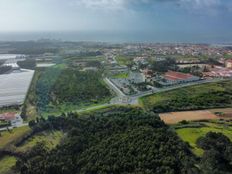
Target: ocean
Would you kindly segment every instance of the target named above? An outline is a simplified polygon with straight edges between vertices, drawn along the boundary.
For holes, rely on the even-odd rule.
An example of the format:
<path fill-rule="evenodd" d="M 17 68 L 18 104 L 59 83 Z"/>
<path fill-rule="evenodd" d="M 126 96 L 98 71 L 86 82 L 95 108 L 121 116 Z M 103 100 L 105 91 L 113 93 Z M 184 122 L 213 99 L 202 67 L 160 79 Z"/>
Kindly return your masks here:
<path fill-rule="evenodd" d="M 78 31 L 60 32 L 54 31 L 56 32 L 0 32 L 0 41 L 24 41 L 44 39 L 52 39 L 66 41 L 90 41 L 99 42 L 122 43 L 136 42 L 155 43 L 201 43 L 222 44 L 232 43 L 232 33 L 228 35 L 229 34 L 223 34 L 218 35 L 207 33 L 196 33 L 178 32 L 174 32 L 176 31 L 165 33 L 167 32 L 155 32 L 151 31 L 147 32 L 143 31 L 123 31 L 119 32 L 119 31 L 115 32 L 111 31 Z"/>

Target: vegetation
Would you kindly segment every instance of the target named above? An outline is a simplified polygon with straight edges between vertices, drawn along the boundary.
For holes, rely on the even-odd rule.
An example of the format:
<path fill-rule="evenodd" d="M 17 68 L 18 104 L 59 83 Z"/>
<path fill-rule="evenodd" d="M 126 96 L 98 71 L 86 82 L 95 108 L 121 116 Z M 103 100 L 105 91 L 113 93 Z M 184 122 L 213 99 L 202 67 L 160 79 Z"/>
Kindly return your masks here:
<path fill-rule="evenodd" d="M 40 113 L 46 110 L 51 100 L 51 94 L 50 96 L 53 86 L 55 85 L 56 81 L 59 77 L 62 71 L 62 68 L 58 67 L 51 67 L 49 68 L 48 68 L 44 71 L 42 71 L 39 77 L 35 87 L 36 101 L 36 105 L 37 109 Z"/>
<path fill-rule="evenodd" d="M 45 131 L 38 133 L 30 138 L 24 142 L 21 146 L 17 147 L 17 151 L 25 152 L 31 149 L 38 143 L 44 143 L 45 145 L 48 149 L 52 149 L 56 147 L 59 143 L 60 145 L 61 140 L 64 135 L 62 131 Z"/>
<path fill-rule="evenodd" d="M 21 140 L 26 136 L 31 133 L 31 129 L 27 126 L 24 127 L 16 128 L 12 130 L 8 131 L 1 132 L 0 141 L 0 149 L 10 148 L 11 145 L 14 145 Z"/>
<path fill-rule="evenodd" d="M 119 74 L 113 75 L 112 78 L 128 78 L 129 76 L 129 74 L 127 73 L 121 73 Z"/>
<path fill-rule="evenodd" d="M 232 59 L 232 54 L 226 54 L 225 53 L 224 58 L 228 59 Z"/>
<path fill-rule="evenodd" d="M 133 65 L 133 57 L 127 56 L 116 56 L 116 58 L 115 58 L 119 65 L 123 65 L 130 66 L 132 63 Z"/>
<path fill-rule="evenodd" d="M 194 127 L 188 126 L 181 128 L 176 129 L 176 131 L 179 136 L 183 141 L 188 142 L 191 147 L 193 151 L 196 155 L 201 156 L 203 155 L 203 150 L 197 146 L 197 141 L 200 137 L 204 137 L 208 132 L 214 132 L 221 133 L 226 136 L 231 140 L 232 140 L 232 126 L 227 124 L 222 125 L 224 124 L 210 123 L 203 123 L 205 124 L 200 126 L 202 127 Z"/>
<path fill-rule="evenodd" d="M 52 67 L 46 68 L 37 68 L 25 103 L 23 109 L 23 113 L 29 120 L 33 119 L 38 115 L 42 115 L 46 117 L 51 114 L 59 115 L 63 112 L 73 111 L 81 108 L 85 108 L 86 106 L 95 105 L 108 102 L 110 100 L 111 96 L 110 90 L 106 86 L 102 80 L 101 71 L 93 72 L 95 71 L 80 71 L 61 65 L 57 65 Z"/>
<path fill-rule="evenodd" d="M 7 112 L 20 112 L 20 106 L 16 105 L 12 105 L 14 106 L 5 106 L 0 108 L 0 114 Z"/>
<path fill-rule="evenodd" d="M 200 162 L 200 167 L 202 168 L 202 172 L 204 173 L 217 174 L 228 174 L 232 172 L 232 143 L 229 139 L 229 138 L 220 133 L 218 133 L 210 132 L 205 135 L 207 136 L 198 139 L 197 144 L 200 147 L 205 151 L 202 158 Z"/>
<path fill-rule="evenodd" d="M 37 116 L 37 110 L 38 112 L 36 105 L 37 98 L 36 91 L 36 87 L 39 77 L 41 77 L 42 72 L 45 71 L 45 68 L 36 68 L 36 70 L 33 78 L 28 92 L 23 106 L 22 108 L 22 112 L 21 114 L 22 118 L 29 120 L 27 121 L 34 120 Z"/>
<path fill-rule="evenodd" d="M 170 91 L 156 94 L 141 98 L 140 103 L 145 109 L 154 111 L 158 113 L 163 112 L 190 110 L 205 109 L 209 108 L 232 107 L 232 81 L 223 81 L 225 82 L 212 83 L 186 87 Z"/>
<path fill-rule="evenodd" d="M 51 151 L 42 143 L 37 144 L 32 150 L 28 152 L 17 162 L 17 166 L 22 174 L 27 173 L 32 173 L 34 174 L 41 173 L 79 173 L 142 173 L 146 174 L 155 173 L 159 174 L 168 173 L 192 173 L 197 174 L 198 170 L 194 165 L 196 161 L 186 145 L 178 139 L 177 135 L 173 132 L 160 120 L 158 116 L 149 113 L 145 113 L 138 109 L 118 108 L 109 112 L 96 114 L 83 117 L 78 117 L 74 114 L 69 114 L 65 116 L 55 118 L 51 116 L 45 123 L 44 121 L 35 126 L 34 129 L 40 128 L 61 129 L 68 131 L 67 135 L 62 144 Z"/>
<path fill-rule="evenodd" d="M 36 66 L 36 60 L 34 59 L 25 59 L 27 60 L 17 62 L 17 63 L 21 68 L 25 69 L 29 69 L 34 70 Z"/>
<path fill-rule="evenodd" d="M 94 104 L 99 103 L 107 98 L 111 96 L 110 92 L 103 83 L 100 72 L 95 72 L 91 71 L 81 72 L 77 70 L 69 69 L 64 69 L 61 74 L 57 80 L 50 94 L 53 96 L 52 101 L 56 104 L 65 103 L 69 103 L 77 105 L 81 105 L 82 103 L 87 104 Z"/>
<path fill-rule="evenodd" d="M 52 43 L 46 42 L 42 42 L 29 41 L 25 42 L 12 42 L 10 43 L 12 48 L 15 48 L 12 50 L 8 52 L 11 54 L 18 54 L 35 55 L 47 53 L 57 53 L 59 50 L 59 48 L 54 48 L 54 46 L 50 44 Z"/>
<path fill-rule="evenodd" d="M 158 61 L 153 61 L 151 65 L 153 71 L 156 72 L 161 72 L 159 73 L 167 72 L 169 70 L 174 70 L 178 67 L 176 67 L 176 63 L 175 59 L 169 58 L 164 59 L 166 60 Z"/>
<path fill-rule="evenodd" d="M 13 168 L 15 166 L 16 162 L 17 161 L 15 157 L 10 156 L 6 156 L 2 158 L 0 158 L 0 173 L 3 174 L 10 174 L 14 173 Z"/>
<path fill-rule="evenodd" d="M 81 56 L 69 56 L 65 57 L 65 60 L 69 62 L 82 61 L 87 62 L 96 61 L 98 62 L 103 61 L 105 60 L 104 56 L 87 56 L 83 55 Z"/>

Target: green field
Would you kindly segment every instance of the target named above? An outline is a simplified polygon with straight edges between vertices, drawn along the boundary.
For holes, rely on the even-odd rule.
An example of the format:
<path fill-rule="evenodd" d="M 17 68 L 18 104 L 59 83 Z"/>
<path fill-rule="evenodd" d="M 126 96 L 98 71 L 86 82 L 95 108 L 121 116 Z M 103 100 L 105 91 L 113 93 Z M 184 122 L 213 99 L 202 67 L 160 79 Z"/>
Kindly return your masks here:
<path fill-rule="evenodd" d="M 16 163 L 16 158 L 14 157 L 8 156 L 4 156 L 6 157 L 0 158 L 0 174 L 10 174 L 15 173 L 12 171 L 12 167 L 14 167 Z"/>
<path fill-rule="evenodd" d="M 25 152 L 30 149 L 38 143 L 40 142 L 44 142 L 46 146 L 50 149 L 52 149 L 56 147 L 61 141 L 64 135 L 64 133 L 60 131 L 46 131 L 39 133 L 28 139 L 24 144 L 19 147 L 17 147 L 17 151 Z"/>
<path fill-rule="evenodd" d="M 140 98 L 140 105 L 144 107 L 145 109 L 160 113 L 161 112 L 181 111 L 188 110 L 195 110 L 202 109 L 215 108 L 232 107 L 232 81 L 225 81 L 223 82 L 211 83 L 192 86 L 188 87 L 180 88 L 175 90 L 164 92 L 159 93 L 144 97 Z"/>
<path fill-rule="evenodd" d="M 133 58 L 126 56 L 116 56 L 116 58 L 115 58 L 119 65 L 129 65 L 133 63 Z"/>
<path fill-rule="evenodd" d="M 11 148 L 9 147 L 14 146 L 14 144 L 22 139 L 22 137 L 23 137 L 31 132 L 31 129 L 27 126 L 23 127 L 13 129 L 11 132 L 6 131 L 2 132 L 1 131 L 0 142 L 0 149 L 7 148 Z"/>
<path fill-rule="evenodd" d="M 129 77 L 129 74 L 127 73 L 122 73 L 114 75 L 113 74 L 112 78 L 124 78 L 124 79 Z"/>
<path fill-rule="evenodd" d="M 197 128 L 191 128 L 191 127 L 176 129 L 176 131 L 180 138 L 184 141 L 189 143 L 192 148 L 193 152 L 197 155 L 200 156 L 203 154 L 203 150 L 197 147 L 196 143 L 197 139 L 204 136 L 209 132 L 211 131 L 212 132 L 222 133 L 226 136 L 231 140 L 232 140 L 232 125 L 225 124 L 209 123 L 205 123 L 205 126 Z"/>

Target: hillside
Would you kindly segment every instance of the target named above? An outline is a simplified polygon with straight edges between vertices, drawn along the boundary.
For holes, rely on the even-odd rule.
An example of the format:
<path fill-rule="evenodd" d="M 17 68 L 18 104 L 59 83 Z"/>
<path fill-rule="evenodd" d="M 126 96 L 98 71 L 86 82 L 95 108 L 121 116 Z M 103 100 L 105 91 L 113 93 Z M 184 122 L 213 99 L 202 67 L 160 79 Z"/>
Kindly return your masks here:
<path fill-rule="evenodd" d="M 140 173 L 146 174 L 155 173 L 159 174 L 168 173 L 198 173 L 198 169 L 194 167 L 195 162 L 194 157 L 187 145 L 180 140 L 174 132 L 170 131 L 168 127 L 155 115 L 149 113 L 145 113 L 138 109 L 131 109 L 119 108 L 108 112 L 82 117 L 77 117 L 73 114 L 70 114 L 66 117 L 48 118 L 49 124 L 42 124 L 44 128 L 50 125 L 54 129 L 61 129 L 68 131 L 68 133 L 62 144 L 50 152 L 43 144 L 37 144 L 32 150 L 25 154 L 23 158 L 17 162 L 22 174 L 31 173 L 35 174 L 44 173 L 82 173 L 132 173 Z M 37 125 L 35 128 L 39 126 L 41 129 L 41 125 Z"/>

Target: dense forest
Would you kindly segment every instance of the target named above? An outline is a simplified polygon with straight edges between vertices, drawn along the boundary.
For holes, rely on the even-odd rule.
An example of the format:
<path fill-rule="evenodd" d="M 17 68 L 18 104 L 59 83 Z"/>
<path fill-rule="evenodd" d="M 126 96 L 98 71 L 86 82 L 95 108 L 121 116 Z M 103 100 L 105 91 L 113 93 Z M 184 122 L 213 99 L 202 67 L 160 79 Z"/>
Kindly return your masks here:
<path fill-rule="evenodd" d="M 200 166 L 202 169 L 203 173 L 210 174 L 231 174 L 232 172 L 232 144 L 228 137 L 227 137 L 220 133 L 218 133 L 209 132 L 206 136 L 199 139 L 198 140 L 197 145 L 205 151 L 203 156 L 200 162 Z"/>
<path fill-rule="evenodd" d="M 52 67 L 47 69 L 40 72 L 38 80 L 36 85 L 37 107 L 39 111 L 47 111 L 48 107 L 52 105 L 56 106 L 61 104 L 82 105 L 93 104 L 98 103 L 107 99 L 111 97 L 110 91 L 103 83 L 101 75 L 101 72 L 89 71 L 80 71 L 76 69 L 55 67 Z"/>
<path fill-rule="evenodd" d="M 197 142 L 197 146 L 203 149 L 205 154 L 200 158 L 195 156 L 190 150 L 189 145 L 180 140 L 176 133 L 169 127 L 164 124 L 156 114 L 143 111 L 137 108 L 129 108 L 115 107 L 103 112 L 99 111 L 91 114 L 80 115 L 73 113 L 63 114 L 59 117 L 54 117 L 50 116 L 47 120 L 43 119 L 37 119 L 37 122 L 31 121 L 29 125 L 32 127 L 34 133 L 46 130 L 62 130 L 66 135 L 61 143 L 55 149 L 49 150 L 44 143 L 39 143 L 30 150 L 20 155 L 16 167 L 23 174 L 113 174 L 207 174 L 230 174 L 232 171 L 232 143 L 227 137 L 220 133 L 208 132 L 205 137 L 200 137 Z"/>
<path fill-rule="evenodd" d="M 63 103 L 68 102 L 73 104 L 90 103 L 97 103 L 102 100 L 106 98 L 111 96 L 110 92 L 103 83 L 102 80 L 101 74 L 100 72 L 90 71 L 85 71 L 87 72 L 80 71 L 73 69 L 64 69 L 57 80 L 52 89 L 51 94 L 53 96 L 53 102 L 58 103 Z"/>
<path fill-rule="evenodd" d="M 174 132 L 161 121 L 157 115 L 150 113 L 146 113 L 139 109 L 118 108 L 108 112 L 85 116 L 78 116 L 75 114 L 70 114 L 59 117 L 49 117 L 47 121 L 43 120 L 36 124 L 33 129 L 39 131 L 45 129 L 61 129 L 67 132 L 67 135 L 61 144 L 55 149 L 50 151 L 41 143 L 36 145 L 32 150 L 27 152 L 17 163 L 18 168 L 22 174 L 73 174 L 85 173 L 92 174 L 102 173 L 103 174 L 117 174 L 121 173 L 134 174 L 151 174 L 153 173 L 162 174 L 166 173 L 171 174 L 179 174 L 184 173 L 195 174 L 199 173 L 199 169 L 195 166 L 196 160 L 186 144 L 181 141 Z"/>

